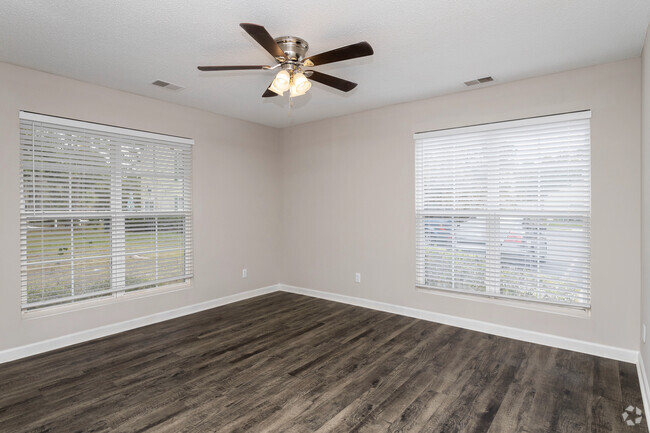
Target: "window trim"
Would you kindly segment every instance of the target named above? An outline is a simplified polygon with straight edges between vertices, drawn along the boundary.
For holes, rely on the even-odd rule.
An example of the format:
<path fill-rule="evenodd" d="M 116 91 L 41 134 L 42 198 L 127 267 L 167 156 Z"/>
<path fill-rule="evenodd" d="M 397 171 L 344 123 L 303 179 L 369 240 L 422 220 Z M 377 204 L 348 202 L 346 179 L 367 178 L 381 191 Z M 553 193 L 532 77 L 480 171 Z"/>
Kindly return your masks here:
<path fill-rule="evenodd" d="M 457 134 L 460 129 L 465 133 L 472 133 L 495 130 L 504 129 L 504 124 L 508 124 L 508 127 L 517 127 L 538 125 L 548 123 L 549 118 L 556 118 L 563 117 L 559 121 L 565 121 L 591 119 L 591 110 L 582 110 L 578 111 L 553 114 L 509 120 L 505 120 L 480 124 L 471 125 L 446 128 L 436 130 L 417 132 L 412 135 L 414 140 L 440 137 L 453 135 Z"/>
<path fill-rule="evenodd" d="M 102 132 L 116 134 L 127 134 L 136 137 L 148 139 L 161 140 L 190 145 L 194 145 L 194 140 L 189 138 L 156 133 L 124 127 L 120 127 L 104 124 L 42 114 L 21 110 L 19 113 L 19 120 L 29 120 L 39 122 L 53 123 L 62 126 L 67 126 L 75 128 L 87 129 Z"/>
<path fill-rule="evenodd" d="M 414 189 L 417 201 L 417 140 L 450 136 L 458 134 L 461 129 L 463 133 L 473 133 L 520 127 L 575 120 L 590 120 L 592 116 L 591 109 L 544 115 L 531 117 L 454 127 L 419 132 L 413 133 L 416 165 L 416 172 Z M 488 291 L 480 292 L 453 288 L 435 287 L 418 284 L 417 271 L 418 249 L 416 245 L 415 257 L 416 261 L 416 268 L 415 289 L 422 292 L 435 293 L 451 296 L 460 299 L 474 297 L 481 300 L 492 301 L 511 306 L 513 302 L 518 304 L 527 305 L 538 311 L 547 309 L 574 310 L 580 314 L 591 313 L 591 277 L 589 289 L 590 300 L 588 305 L 580 305 L 548 300 L 502 294 Z M 415 214 L 415 222 L 416 226 L 415 235 L 416 244 L 419 237 L 417 229 L 417 222 L 419 214 L 416 203 Z M 589 179 L 590 185 L 589 198 L 591 214 L 592 179 L 592 175 L 590 166 Z M 590 251 L 591 249 L 591 223 L 589 227 Z M 591 155 L 591 139 L 590 141 L 590 157 Z M 589 265 L 591 274 L 591 259 Z"/>
<path fill-rule="evenodd" d="M 520 309 L 581 318 L 590 318 L 592 309 L 581 306 L 566 305 L 542 302 L 538 302 L 532 299 L 522 298 L 513 299 L 505 297 L 476 293 L 433 288 L 416 285 L 415 284 L 414 290 L 424 294 L 447 297 L 453 299 L 474 301 L 474 302 Z"/>
<path fill-rule="evenodd" d="M 29 309 L 22 309 L 21 314 L 22 319 L 27 320 L 63 314 L 70 312 L 105 306 L 123 302 L 129 302 L 148 297 L 169 294 L 180 291 L 188 290 L 193 288 L 193 279 L 189 279 L 179 283 L 143 289 L 131 292 L 115 292 L 106 296 L 94 298 L 82 299 L 78 301 L 48 305 L 41 307 Z"/>

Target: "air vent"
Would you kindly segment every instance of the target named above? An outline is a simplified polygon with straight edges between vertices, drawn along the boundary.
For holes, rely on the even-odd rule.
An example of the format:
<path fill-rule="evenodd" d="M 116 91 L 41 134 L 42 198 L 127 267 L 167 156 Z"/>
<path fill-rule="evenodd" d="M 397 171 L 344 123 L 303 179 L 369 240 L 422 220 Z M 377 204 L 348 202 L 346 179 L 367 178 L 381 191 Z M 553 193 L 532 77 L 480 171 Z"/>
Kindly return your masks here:
<path fill-rule="evenodd" d="M 157 80 L 152 83 L 152 84 L 156 86 L 162 87 L 171 90 L 179 90 L 184 88 L 185 87 L 175 84 L 171 83 L 161 80 Z"/>
<path fill-rule="evenodd" d="M 464 82 L 465 85 L 468 86 L 473 86 L 479 84 L 490 82 L 494 81 L 494 80 L 491 76 L 487 76 L 487 77 L 480 78 L 473 80 Z"/>

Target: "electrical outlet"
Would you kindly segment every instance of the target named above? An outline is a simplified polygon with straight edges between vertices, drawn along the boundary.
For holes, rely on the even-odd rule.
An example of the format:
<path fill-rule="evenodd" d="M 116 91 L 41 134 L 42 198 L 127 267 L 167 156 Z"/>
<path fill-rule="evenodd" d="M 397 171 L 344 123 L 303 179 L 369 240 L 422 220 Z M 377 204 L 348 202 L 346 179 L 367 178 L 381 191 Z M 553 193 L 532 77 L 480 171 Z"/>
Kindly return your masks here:
<path fill-rule="evenodd" d="M 643 325 L 643 330 L 641 332 L 641 337 L 643 337 L 643 341 L 645 344 L 645 322 Z"/>
<path fill-rule="evenodd" d="M 360 283 L 361 281 L 361 275 L 360 273 L 356 273 L 355 277 L 355 281 L 356 283 Z"/>
<path fill-rule="evenodd" d="M 242 278 L 247 278 L 247 268 L 243 268 L 242 271 Z"/>

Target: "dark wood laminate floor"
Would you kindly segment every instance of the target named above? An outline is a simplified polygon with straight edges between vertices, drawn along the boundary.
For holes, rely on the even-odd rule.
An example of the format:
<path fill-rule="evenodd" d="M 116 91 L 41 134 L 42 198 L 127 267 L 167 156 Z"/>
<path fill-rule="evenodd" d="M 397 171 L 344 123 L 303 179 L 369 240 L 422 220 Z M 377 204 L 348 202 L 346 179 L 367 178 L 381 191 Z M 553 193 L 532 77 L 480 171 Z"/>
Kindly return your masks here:
<path fill-rule="evenodd" d="M 0 365 L 0 432 L 153 431 L 158 432 L 267 431 L 290 432 L 564 432 L 647 432 L 645 417 L 641 424 L 630 428 L 623 423 L 622 412 L 629 404 L 643 408 L 635 365 L 518 341 L 308 297 L 279 292 L 17 361 Z"/>

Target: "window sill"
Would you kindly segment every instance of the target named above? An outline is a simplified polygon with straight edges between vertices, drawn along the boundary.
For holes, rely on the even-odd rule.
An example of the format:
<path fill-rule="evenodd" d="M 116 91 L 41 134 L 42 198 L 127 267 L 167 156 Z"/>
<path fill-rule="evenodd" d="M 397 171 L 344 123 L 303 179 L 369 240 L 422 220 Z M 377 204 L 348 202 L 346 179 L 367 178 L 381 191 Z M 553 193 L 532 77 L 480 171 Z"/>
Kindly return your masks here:
<path fill-rule="evenodd" d="M 464 292 L 442 289 L 420 286 L 415 286 L 416 291 L 423 293 L 438 295 L 459 299 L 467 300 L 484 303 L 492 305 L 497 305 L 546 313 L 582 318 L 590 318 L 591 314 L 591 309 L 572 306 L 565 306 L 541 302 L 537 302 L 524 299 L 516 299 L 504 298 L 487 294 Z"/>
<path fill-rule="evenodd" d="M 22 320 L 28 320 L 46 317 L 108 305 L 131 301 L 137 299 L 149 297 L 179 291 L 191 289 L 193 285 L 192 281 L 187 282 L 141 290 L 133 292 L 121 294 L 113 294 L 113 295 L 95 299 L 91 299 L 65 304 L 46 307 L 40 309 L 22 312 Z"/>

